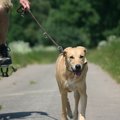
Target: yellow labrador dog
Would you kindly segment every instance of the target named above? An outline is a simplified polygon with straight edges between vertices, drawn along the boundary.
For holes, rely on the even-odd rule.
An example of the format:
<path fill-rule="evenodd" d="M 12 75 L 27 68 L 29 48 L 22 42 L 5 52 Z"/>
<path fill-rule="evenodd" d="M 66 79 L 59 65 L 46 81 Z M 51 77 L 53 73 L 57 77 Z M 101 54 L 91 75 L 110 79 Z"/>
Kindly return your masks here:
<path fill-rule="evenodd" d="M 81 46 L 77 46 L 79 47 L 73 47 L 75 48 L 70 47 L 66 48 L 63 53 L 60 54 L 57 60 L 56 65 L 56 77 L 57 81 L 61 96 L 62 106 L 62 113 L 61 120 L 68 120 L 67 115 L 74 120 L 85 120 L 85 114 L 87 101 L 86 86 L 86 76 L 88 68 L 86 57 L 86 48 Z M 74 92 L 75 104 L 74 114 L 72 116 L 72 113 L 68 98 L 67 97 L 68 92 L 72 92 L 72 91 Z M 79 99 L 81 104 L 80 114 L 78 114 L 78 109 Z"/>

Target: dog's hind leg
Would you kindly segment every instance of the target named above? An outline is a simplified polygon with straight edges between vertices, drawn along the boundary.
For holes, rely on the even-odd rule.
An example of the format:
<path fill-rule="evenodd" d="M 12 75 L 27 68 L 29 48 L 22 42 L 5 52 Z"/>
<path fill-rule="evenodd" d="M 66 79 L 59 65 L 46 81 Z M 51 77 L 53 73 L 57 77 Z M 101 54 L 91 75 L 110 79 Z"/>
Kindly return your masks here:
<path fill-rule="evenodd" d="M 73 120 L 78 120 L 78 108 L 80 97 L 80 95 L 78 91 L 76 90 L 74 93 L 75 105 L 74 111 L 74 115 Z"/>
<path fill-rule="evenodd" d="M 71 107 L 69 101 L 68 97 L 67 100 L 67 113 L 70 118 L 73 118 Z"/>

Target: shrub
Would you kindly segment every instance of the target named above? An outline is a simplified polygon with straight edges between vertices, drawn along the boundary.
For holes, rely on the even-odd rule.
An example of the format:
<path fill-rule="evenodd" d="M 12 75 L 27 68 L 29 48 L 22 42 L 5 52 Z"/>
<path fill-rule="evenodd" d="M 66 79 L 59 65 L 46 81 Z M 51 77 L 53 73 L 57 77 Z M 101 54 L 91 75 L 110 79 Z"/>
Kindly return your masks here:
<path fill-rule="evenodd" d="M 12 52 L 17 53 L 25 54 L 31 52 L 32 52 L 32 50 L 29 45 L 29 43 L 22 41 L 14 41 L 16 42 L 11 42 L 10 45 L 9 45 L 12 51 Z"/>
<path fill-rule="evenodd" d="M 99 65 L 104 69 L 110 73 L 112 77 L 116 79 L 118 83 L 119 82 L 120 84 L 120 48 L 119 50 L 120 46 L 120 38 L 118 38 L 115 40 L 110 42 L 110 44 L 107 44 L 105 48 L 104 46 L 102 49 L 93 50 L 89 53 L 88 58 L 90 62 L 93 62 Z"/>

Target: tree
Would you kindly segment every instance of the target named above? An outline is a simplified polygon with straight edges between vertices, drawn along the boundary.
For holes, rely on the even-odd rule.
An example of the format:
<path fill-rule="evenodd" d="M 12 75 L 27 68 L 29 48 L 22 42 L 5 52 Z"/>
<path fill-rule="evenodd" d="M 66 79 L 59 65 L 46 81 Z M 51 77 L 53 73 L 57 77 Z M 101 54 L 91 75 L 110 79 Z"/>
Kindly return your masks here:
<path fill-rule="evenodd" d="M 41 1 L 43 0 L 34 1 L 31 0 L 31 10 L 35 16 L 42 25 L 50 34 L 57 42 L 65 47 L 70 46 L 83 45 L 89 47 L 96 47 L 99 42 L 99 41 L 104 39 L 108 36 L 113 34 L 119 36 L 120 34 L 119 29 L 120 31 L 120 15 L 119 17 L 120 9 L 120 4 L 119 0 L 113 0 L 115 1 L 109 0 L 47 0 Z M 11 23 L 9 33 L 9 42 L 16 40 L 23 40 L 29 42 L 31 46 L 33 46 L 40 43 L 40 44 L 47 45 L 53 45 L 53 43 L 48 40 L 45 40 L 42 34 L 43 34 L 35 22 L 32 18 L 28 12 L 25 16 L 25 18 L 21 18 L 20 15 L 17 14 L 16 10 L 19 6 L 17 1 L 14 1 L 14 8 L 11 15 Z"/>
<path fill-rule="evenodd" d="M 54 38 L 60 39 L 57 41 L 65 46 L 65 47 L 68 46 L 80 45 L 89 46 L 90 42 L 91 35 L 90 32 L 92 27 L 98 23 L 99 19 L 99 17 L 96 12 L 92 9 L 91 5 L 88 1 L 82 0 L 81 1 L 77 0 L 65 0 L 67 1 L 61 0 L 58 7 L 58 3 L 56 8 L 55 4 L 51 4 L 55 7 L 50 11 L 50 14 L 47 20 L 46 25 L 46 29 L 47 27 L 49 31 L 53 36 L 57 36 Z"/>
<path fill-rule="evenodd" d="M 30 46 L 33 46 L 39 43 L 40 42 L 39 38 L 39 34 L 40 34 L 39 28 L 28 12 L 25 15 L 23 19 L 19 14 L 17 14 L 16 10 L 17 10 L 19 6 L 17 1 L 14 1 L 14 7 L 12 11 L 11 16 L 10 23 L 11 21 L 9 33 L 8 38 L 9 36 L 9 42 L 17 40 L 23 40 L 30 43 Z M 46 0 L 42 1 L 31 1 L 31 10 L 35 17 L 40 20 L 41 23 L 47 19 L 49 13 L 50 7 L 49 0 Z"/>

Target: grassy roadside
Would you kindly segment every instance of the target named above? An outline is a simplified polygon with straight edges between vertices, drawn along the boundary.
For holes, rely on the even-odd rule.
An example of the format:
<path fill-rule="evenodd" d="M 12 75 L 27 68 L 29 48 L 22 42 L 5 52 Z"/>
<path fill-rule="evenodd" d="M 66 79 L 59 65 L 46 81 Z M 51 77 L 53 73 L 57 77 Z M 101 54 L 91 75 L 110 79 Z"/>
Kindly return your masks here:
<path fill-rule="evenodd" d="M 43 46 L 39 44 L 33 47 L 30 47 L 28 42 L 25 42 L 21 40 L 13 42 L 12 41 L 9 45 L 9 46 L 11 50 L 11 52 L 10 52 L 12 57 L 13 63 L 15 66 L 19 67 L 23 67 L 29 64 L 43 64 L 54 63 L 59 53 L 58 52 L 55 46 Z"/>
<path fill-rule="evenodd" d="M 90 51 L 88 55 L 88 60 L 91 62 L 99 65 L 105 70 L 119 83 L 120 83 L 120 40 L 118 41 L 113 41 L 110 43 L 106 43 L 108 44 L 104 46 L 99 49 L 95 49 Z"/>
<path fill-rule="evenodd" d="M 34 49 L 30 49 L 26 43 L 20 42 L 18 43 L 12 43 L 13 47 L 11 46 L 13 51 L 12 56 L 14 65 L 18 67 L 23 67 L 29 64 L 37 64 L 35 63 L 42 64 L 46 64 L 53 63 L 55 62 L 58 55 L 59 54 L 56 48 L 48 47 L 47 48 L 39 46 Z M 120 38 L 115 38 L 115 40 L 109 41 L 104 45 L 100 47 L 99 48 L 99 49 L 90 50 L 89 54 L 88 55 L 88 59 L 89 61 L 99 65 L 104 69 L 119 83 L 120 83 L 120 48 Z M 16 52 L 18 50 L 21 52 Z M 28 52 L 25 52 L 26 51 Z"/>
<path fill-rule="evenodd" d="M 29 64 L 37 64 L 35 63 L 40 64 L 45 64 L 54 63 L 55 62 L 58 55 L 58 52 L 56 51 L 32 51 L 32 52 L 24 54 L 16 53 L 12 53 L 12 56 L 14 65 L 19 67 L 23 67 Z"/>
<path fill-rule="evenodd" d="M 48 64 L 55 63 L 57 58 L 59 54 L 58 50 L 54 47 L 45 47 L 41 46 L 43 47 L 39 46 L 34 48 L 31 48 L 23 42 L 18 42 L 20 43 L 12 43 L 13 45 L 13 47 L 11 47 L 11 51 L 10 53 L 12 58 L 12 62 L 13 64 L 9 66 L 10 70 L 9 68 L 8 75 L 11 75 L 13 72 L 12 66 L 14 66 L 15 69 L 18 69 L 22 67 L 25 67 L 30 64 Z M 0 71 L 0 81 L 1 79 L 2 74 Z M 6 70 L 6 68 L 3 68 L 4 73 Z"/>

